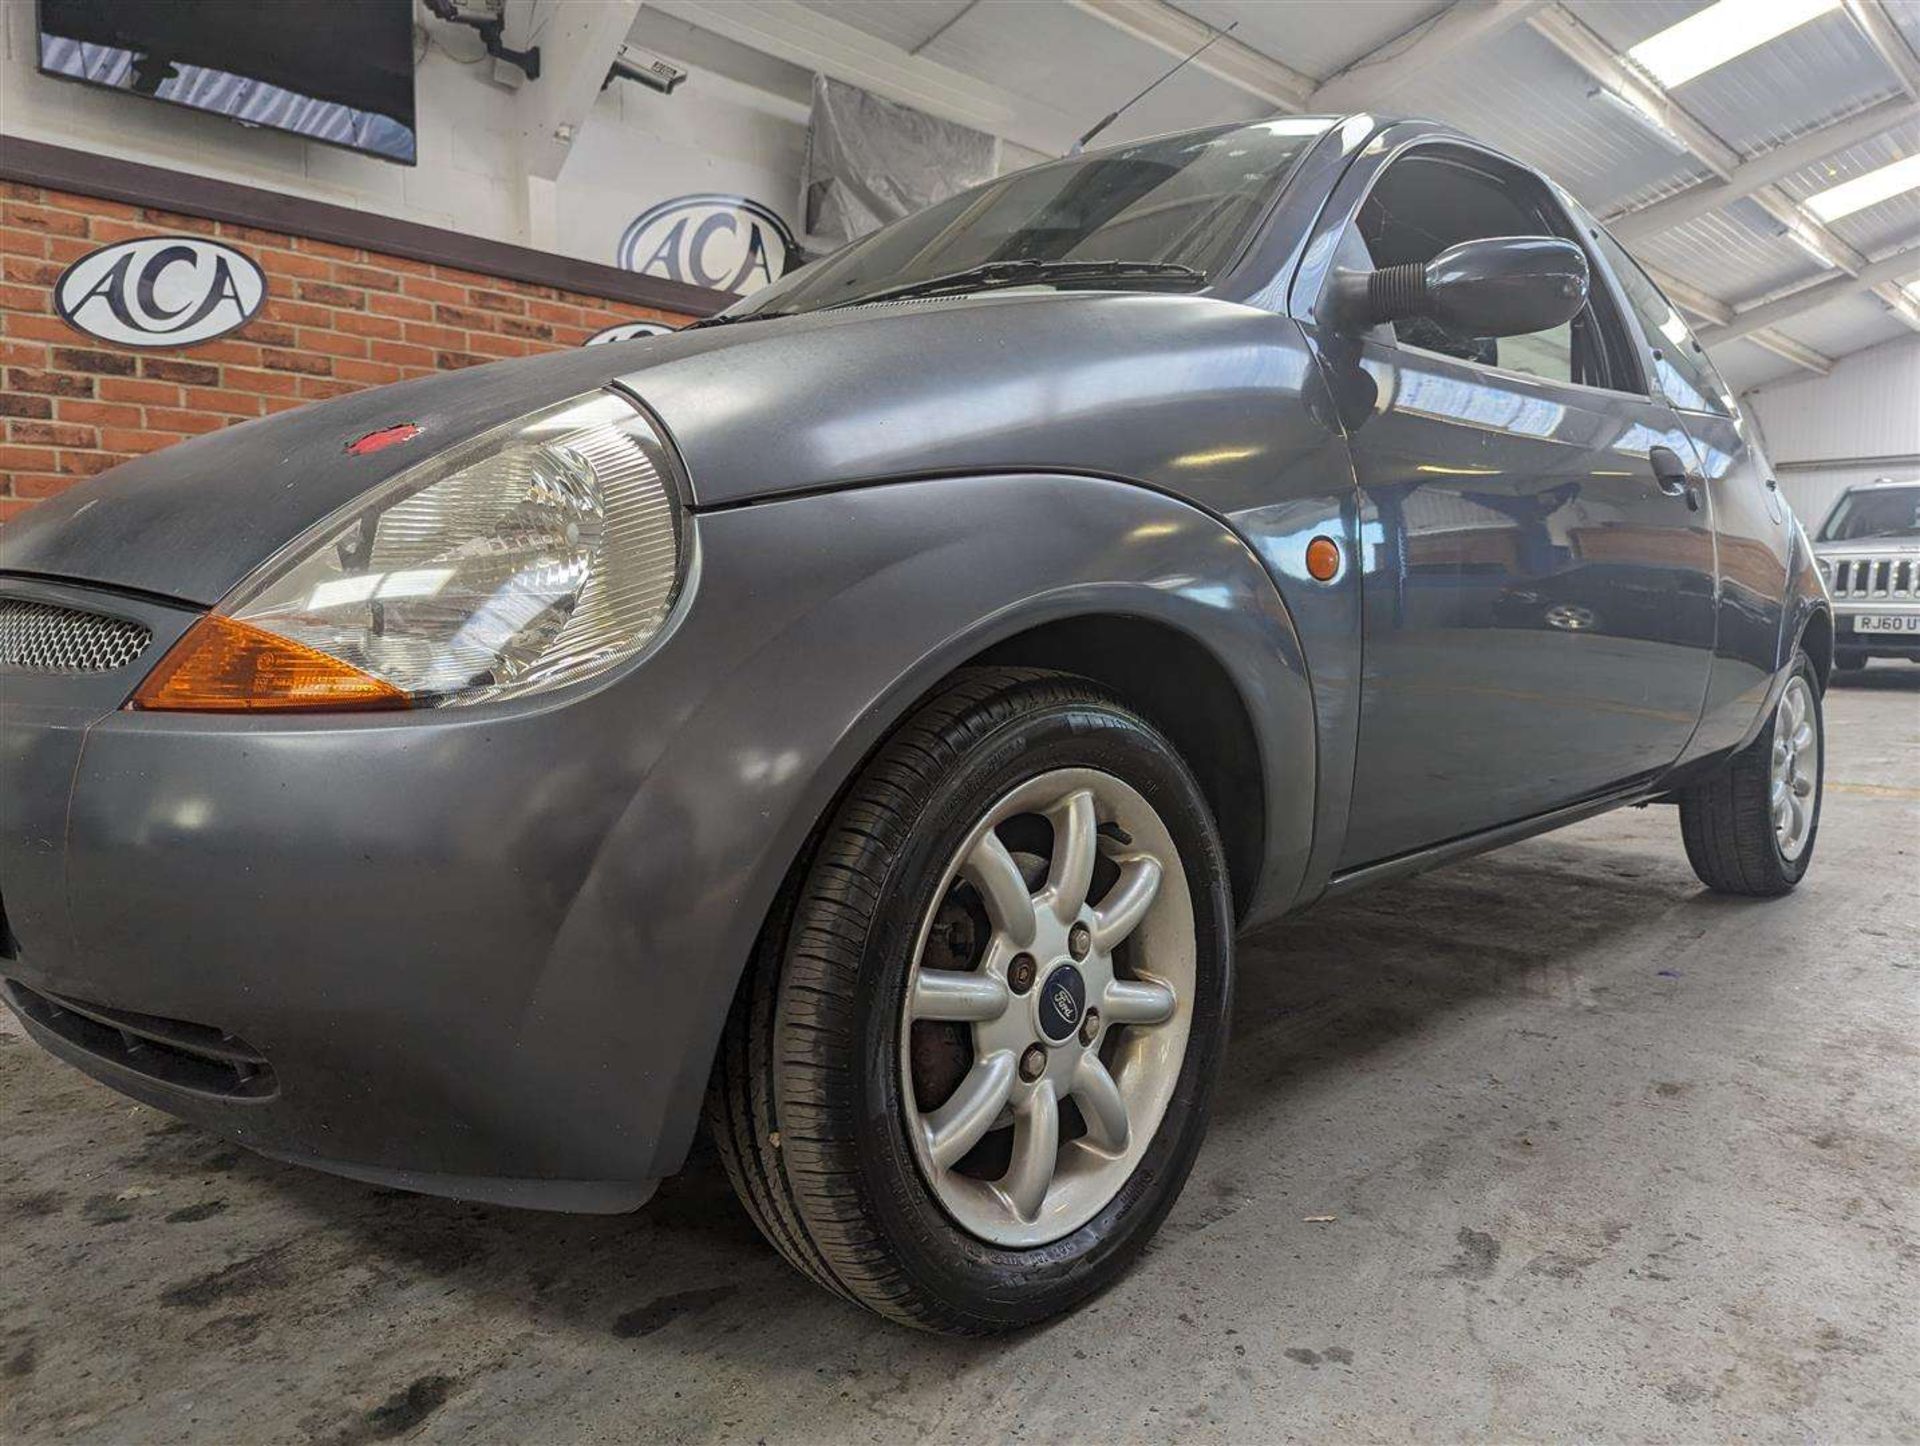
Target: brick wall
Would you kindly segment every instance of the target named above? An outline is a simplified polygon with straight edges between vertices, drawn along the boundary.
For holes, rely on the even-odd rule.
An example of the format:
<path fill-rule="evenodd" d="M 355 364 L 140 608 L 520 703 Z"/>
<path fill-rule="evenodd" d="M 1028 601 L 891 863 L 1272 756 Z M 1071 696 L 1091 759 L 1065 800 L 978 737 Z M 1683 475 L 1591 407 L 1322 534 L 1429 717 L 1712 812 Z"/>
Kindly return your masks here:
<path fill-rule="evenodd" d="M 444 370 L 579 345 L 594 332 L 616 323 L 646 319 L 680 325 L 684 316 L 299 237 L 25 185 L 0 183 L 0 397 L 0 523 L 43 498 L 117 463 L 225 425 L 368 387 Z M 66 265 L 102 245 L 143 236 L 183 233 L 214 237 L 253 257 L 267 276 L 267 298 L 257 315 L 238 331 L 195 347 L 166 351 L 117 347 L 71 328 L 54 311 L 51 289 Z"/>

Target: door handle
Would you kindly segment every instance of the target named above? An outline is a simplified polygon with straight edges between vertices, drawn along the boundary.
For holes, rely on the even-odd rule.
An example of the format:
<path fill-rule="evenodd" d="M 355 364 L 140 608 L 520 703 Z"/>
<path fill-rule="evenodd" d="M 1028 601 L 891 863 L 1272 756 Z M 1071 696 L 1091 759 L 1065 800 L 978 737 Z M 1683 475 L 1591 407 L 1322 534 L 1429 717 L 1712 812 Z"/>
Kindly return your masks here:
<path fill-rule="evenodd" d="M 1672 449 L 1665 446 L 1654 446 L 1649 453 L 1649 460 L 1657 483 L 1663 493 L 1672 497 L 1685 499 L 1690 511 L 1699 511 L 1698 477 L 1689 471 L 1679 455 Z"/>

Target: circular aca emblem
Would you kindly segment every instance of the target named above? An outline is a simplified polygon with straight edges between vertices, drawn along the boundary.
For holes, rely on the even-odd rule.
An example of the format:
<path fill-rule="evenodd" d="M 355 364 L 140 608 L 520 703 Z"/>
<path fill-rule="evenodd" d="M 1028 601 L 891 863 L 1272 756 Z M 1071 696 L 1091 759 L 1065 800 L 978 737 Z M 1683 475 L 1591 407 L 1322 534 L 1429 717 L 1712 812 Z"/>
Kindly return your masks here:
<path fill-rule="evenodd" d="M 617 244 L 617 261 L 622 268 L 713 290 L 746 294 L 776 280 L 786 272 L 799 248 L 789 227 L 775 212 L 758 202 L 738 196 L 704 193 L 680 197 L 649 208 L 628 225 Z"/>
<path fill-rule="evenodd" d="M 70 326 L 95 338 L 128 347 L 181 348 L 212 340 L 243 325 L 257 313 L 266 295 L 265 275 L 251 258 L 228 246 L 199 237 L 161 236 L 120 242 L 89 253 L 72 263 L 60 276 L 53 291 L 56 311 Z"/>
<path fill-rule="evenodd" d="M 676 328 L 660 323 L 640 321 L 611 325 L 588 337 L 582 345 L 591 346 L 672 333 Z"/>

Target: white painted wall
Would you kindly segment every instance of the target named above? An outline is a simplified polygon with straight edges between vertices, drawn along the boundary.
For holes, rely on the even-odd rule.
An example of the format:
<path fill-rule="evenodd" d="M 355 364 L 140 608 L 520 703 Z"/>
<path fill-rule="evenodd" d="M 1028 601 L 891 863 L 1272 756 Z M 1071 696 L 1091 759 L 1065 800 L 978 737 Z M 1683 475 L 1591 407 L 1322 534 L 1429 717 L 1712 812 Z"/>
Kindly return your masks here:
<path fill-rule="evenodd" d="M 212 116 L 38 74 L 33 0 L 4 0 L 4 55 L 0 55 L 0 131 L 15 136 L 229 180 L 518 244 L 541 245 L 587 260 L 613 265 L 617 240 L 628 222 L 648 206 L 689 192 L 716 191 L 747 196 L 796 222 L 807 115 L 805 103 L 698 69 L 670 98 L 621 81 L 601 92 L 557 180 L 551 236 L 540 222 L 513 139 L 520 93 L 492 82 L 493 67 L 474 32 L 420 16 L 431 39 L 417 69 L 418 166 L 406 167 Z"/>
<path fill-rule="evenodd" d="M 1846 487 L 1882 476 L 1920 477 L 1920 336 L 1909 336 L 1843 359 L 1828 376 L 1772 383 L 1747 393 L 1746 401 L 1759 423 L 1771 459 L 1780 470 L 1781 488 L 1809 529 L 1815 528 Z M 1865 458 L 1893 459 L 1868 465 L 1858 463 Z"/>

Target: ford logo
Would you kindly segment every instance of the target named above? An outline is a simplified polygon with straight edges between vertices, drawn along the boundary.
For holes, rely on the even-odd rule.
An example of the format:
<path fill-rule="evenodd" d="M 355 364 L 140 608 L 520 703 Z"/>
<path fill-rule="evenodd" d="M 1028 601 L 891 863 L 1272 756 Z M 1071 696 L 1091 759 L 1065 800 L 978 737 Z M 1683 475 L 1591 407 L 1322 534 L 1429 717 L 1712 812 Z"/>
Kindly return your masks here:
<path fill-rule="evenodd" d="M 621 236 L 616 255 L 621 268 L 709 289 L 745 295 L 783 276 L 798 250 L 793 234 L 783 220 L 765 205 L 742 197 L 717 194 L 694 194 L 667 201 L 648 209 L 630 223 Z"/>
<path fill-rule="evenodd" d="M 1053 1005 L 1058 1014 L 1064 1018 L 1076 1018 L 1078 1006 L 1072 991 L 1061 985 L 1056 984 L 1053 989 Z"/>
<path fill-rule="evenodd" d="M 241 327 L 257 313 L 266 295 L 266 278 L 256 262 L 233 248 L 195 236 L 162 236 L 122 242 L 94 251 L 72 263 L 57 280 L 54 295 L 56 311 L 69 325 L 97 339 L 129 347 L 186 347 L 211 340 Z"/>
<path fill-rule="evenodd" d="M 1084 1009 L 1086 986 L 1083 977 L 1074 965 L 1062 962 L 1048 975 L 1037 998 L 1036 1012 L 1041 1032 L 1047 1039 L 1056 1043 L 1065 1041 L 1078 1029 Z"/>
<path fill-rule="evenodd" d="M 676 328 L 660 323 L 642 321 L 617 324 L 607 327 L 587 338 L 582 345 L 591 346 L 629 340 L 641 337 L 669 334 Z"/>

